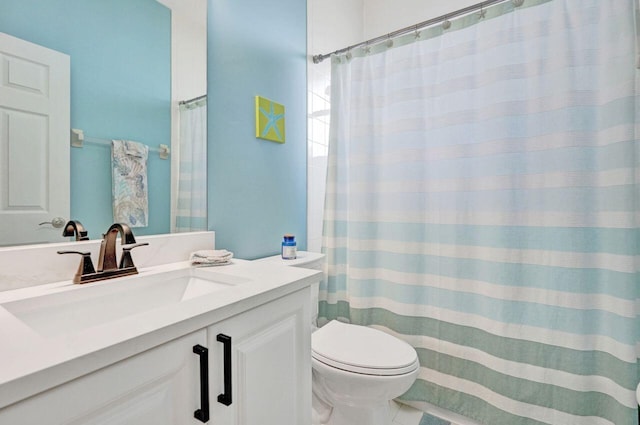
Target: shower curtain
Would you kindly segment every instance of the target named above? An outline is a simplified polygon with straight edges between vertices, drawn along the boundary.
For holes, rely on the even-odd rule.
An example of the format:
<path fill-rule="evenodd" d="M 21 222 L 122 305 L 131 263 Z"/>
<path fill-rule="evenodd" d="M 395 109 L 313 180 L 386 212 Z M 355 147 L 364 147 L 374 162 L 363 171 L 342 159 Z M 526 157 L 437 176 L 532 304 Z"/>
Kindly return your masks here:
<path fill-rule="evenodd" d="M 207 150 L 207 108 L 206 99 L 201 99 L 194 103 L 180 105 L 180 142 L 178 180 L 178 192 L 176 210 L 175 232 L 183 232 L 207 230 L 207 194 L 206 190 L 207 174 L 206 164 Z"/>
<path fill-rule="evenodd" d="M 433 404 L 489 425 L 612 425 L 638 424 L 635 390 L 638 380 L 638 312 L 640 240 L 640 165 L 636 13 L 637 0 L 526 0 L 521 7 L 510 1 L 445 24 L 332 58 L 331 125 L 323 245 L 328 261 L 328 281 L 321 286 L 320 317 L 376 327 L 404 339 L 416 348 L 421 365 L 419 379 L 401 399 L 421 409 Z"/>

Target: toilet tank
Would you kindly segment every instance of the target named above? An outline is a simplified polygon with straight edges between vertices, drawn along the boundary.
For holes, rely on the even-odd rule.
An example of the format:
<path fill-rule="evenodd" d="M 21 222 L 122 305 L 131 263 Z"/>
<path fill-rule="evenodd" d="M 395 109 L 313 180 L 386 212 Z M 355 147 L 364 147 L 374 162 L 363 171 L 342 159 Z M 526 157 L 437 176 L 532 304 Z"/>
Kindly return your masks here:
<path fill-rule="evenodd" d="M 273 262 L 288 266 L 305 268 L 324 271 L 325 254 L 315 252 L 301 251 L 297 251 L 297 259 L 282 259 L 280 255 L 271 256 L 254 260 L 260 262 Z M 311 286 L 311 322 L 312 330 L 317 329 L 318 306 L 318 297 L 319 285 L 326 279 L 326 275 L 324 273 L 321 281 L 313 283 Z"/>

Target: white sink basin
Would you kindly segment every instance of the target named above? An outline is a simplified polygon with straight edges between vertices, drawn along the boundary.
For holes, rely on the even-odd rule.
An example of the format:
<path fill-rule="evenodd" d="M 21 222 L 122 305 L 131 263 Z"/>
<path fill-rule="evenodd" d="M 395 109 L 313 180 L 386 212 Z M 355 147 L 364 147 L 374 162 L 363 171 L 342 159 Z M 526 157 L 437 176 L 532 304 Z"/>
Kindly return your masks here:
<path fill-rule="evenodd" d="M 1 306 L 32 329 L 44 336 L 50 337 L 82 330 L 148 311 L 178 304 L 213 292 L 225 290 L 249 281 L 249 279 L 218 272 L 208 269 L 196 269 L 192 268 L 151 275 L 140 275 L 73 286 L 64 290 L 44 295 L 3 303 Z"/>

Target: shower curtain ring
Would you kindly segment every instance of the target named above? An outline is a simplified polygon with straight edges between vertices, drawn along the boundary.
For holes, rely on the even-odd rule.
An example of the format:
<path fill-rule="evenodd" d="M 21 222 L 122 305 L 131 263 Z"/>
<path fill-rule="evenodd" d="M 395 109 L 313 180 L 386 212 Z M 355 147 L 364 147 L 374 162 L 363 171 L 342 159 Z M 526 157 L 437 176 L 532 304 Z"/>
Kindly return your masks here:
<path fill-rule="evenodd" d="M 478 18 L 480 19 L 484 19 L 486 14 L 486 12 L 483 8 L 483 4 L 481 4 L 480 11 L 478 13 Z"/>

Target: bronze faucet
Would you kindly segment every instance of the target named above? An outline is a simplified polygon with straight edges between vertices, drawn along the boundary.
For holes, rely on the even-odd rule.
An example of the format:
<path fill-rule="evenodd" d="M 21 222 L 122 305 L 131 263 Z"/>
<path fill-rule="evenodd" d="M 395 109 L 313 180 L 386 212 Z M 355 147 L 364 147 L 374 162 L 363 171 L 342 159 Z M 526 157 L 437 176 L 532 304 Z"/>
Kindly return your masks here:
<path fill-rule="evenodd" d="M 135 274 L 139 273 L 133 262 L 130 251 L 134 248 L 140 246 L 148 245 L 148 243 L 136 243 L 134 235 L 128 225 L 120 223 L 114 223 L 103 236 L 100 251 L 97 270 L 94 269 L 90 254 L 89 252 L 71 251 L 58 251 L 58 254 L 68 254 L 73 253 L 82 255 L 82 259 L 79 267 L 74 277 L 73 281 L 80 284 Z M 117 262 L 116 255 L 116 240 L 119 233 L 121 236 L 122 254 L 119 265 Z"/>
<path fill-rule="evenodd" d="M 121 237 L 121 243 L 123 246 L 137 243 L 129 226 L 125 224 L 116 223 L 111 226 L 103 236 L 98 262 L 98 272 L 114 270 L 118 269 L 118 266 L 116 258 L 116 240 L 119 233 Z"/>
<path fill-rule="evenodd" d="M 84 241 L 89 240 L 88 233 L 85 229 L 81 222 L 77 220 L 70 220 L 64 227 L 62 236 L 67 237 L 71 237 L 75 236 L 75 241 Z"/>

